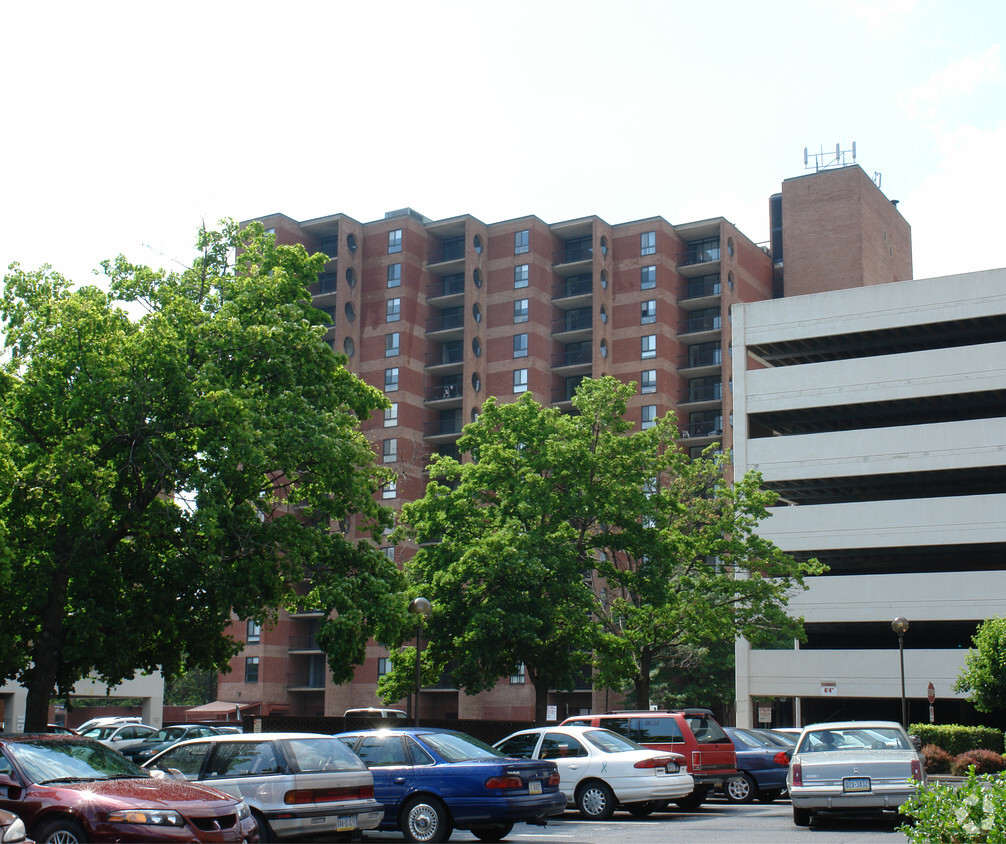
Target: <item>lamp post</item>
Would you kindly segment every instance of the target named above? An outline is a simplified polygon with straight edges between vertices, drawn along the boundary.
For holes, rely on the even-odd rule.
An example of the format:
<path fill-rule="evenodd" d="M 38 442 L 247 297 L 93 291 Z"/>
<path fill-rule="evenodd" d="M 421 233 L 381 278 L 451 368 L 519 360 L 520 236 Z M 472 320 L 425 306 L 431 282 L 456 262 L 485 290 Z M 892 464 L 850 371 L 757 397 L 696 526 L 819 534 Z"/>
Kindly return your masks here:
<path fill-rule="evenodd" d="M 904 635 L 908 630 L 910 625 L 906 618 L 899 616 L 892 621 L 892 630 L 897 634 L 899 641 L 900 673 L 901 677 L 901 693 L 902 725 L 907 730 L 907 710 L 905 688 L 904 647 Z"/>
<path fill-rule="evenodd" d="M 419 710 L 419 703 L 421 683 L 421 638 L 423 618 L 431 613 L 431 604 L 425 597 L 416 597 L 409 603 L 408 612 L 417 614 L 416 655 L 414 699 L 414 726 L 418 727 L 420 723 Z"/>

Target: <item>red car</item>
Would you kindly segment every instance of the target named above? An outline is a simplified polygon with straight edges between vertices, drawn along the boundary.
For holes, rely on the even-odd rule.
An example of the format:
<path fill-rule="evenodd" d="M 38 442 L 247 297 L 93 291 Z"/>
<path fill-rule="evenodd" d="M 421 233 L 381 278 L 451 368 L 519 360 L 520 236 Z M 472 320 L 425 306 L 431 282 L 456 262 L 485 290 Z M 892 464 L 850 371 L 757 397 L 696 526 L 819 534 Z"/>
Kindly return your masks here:
<path fill-rule="evenodd" d="M 244 801 L 208 787 L 154 778 L 120 754 L 88 738 L 53 734 L 0 735 L 0 807 L 19 815 L 37 844 L 68 844 L 108 842 L 259 842 L 258 827 Z"/>

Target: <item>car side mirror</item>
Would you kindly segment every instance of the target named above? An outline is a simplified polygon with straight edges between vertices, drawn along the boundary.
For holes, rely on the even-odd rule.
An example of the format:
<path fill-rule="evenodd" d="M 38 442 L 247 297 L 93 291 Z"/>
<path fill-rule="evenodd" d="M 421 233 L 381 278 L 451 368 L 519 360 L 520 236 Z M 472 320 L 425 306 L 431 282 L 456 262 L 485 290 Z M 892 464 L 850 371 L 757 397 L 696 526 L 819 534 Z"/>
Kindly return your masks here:
<path fill-rule="evenodd" d="M 13 800 L 19 799 L 21 795 L 22 786 L 9 775 L 4 773 L 0 775 L 0 788 L 7 788 L 7 798 Z"/>

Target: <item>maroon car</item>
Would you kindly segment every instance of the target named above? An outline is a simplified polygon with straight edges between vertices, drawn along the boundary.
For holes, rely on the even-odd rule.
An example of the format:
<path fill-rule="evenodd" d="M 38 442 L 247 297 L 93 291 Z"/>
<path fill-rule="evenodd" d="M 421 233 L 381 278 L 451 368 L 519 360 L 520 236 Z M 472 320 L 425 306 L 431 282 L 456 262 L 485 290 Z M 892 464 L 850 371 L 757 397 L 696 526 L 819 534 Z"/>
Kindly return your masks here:
<path fill-rule="evenodd" d="M 31 840 L 27 838 L 24 824 L 17 816 L 5 810 L 0 809 L 0 841 L 4 844 L 35 844 Z"/>
<path fill-rule="evenodd" d="M 37 844 L 76 844 L 80 842 L 258 842 L 258 827 L 244 801 L 212 788 L 169 780 L 157 780 L 118 753 L 96 742 L 82 737 L 48 734 L 0 735 L 0 807 L 18 814 Z"/>

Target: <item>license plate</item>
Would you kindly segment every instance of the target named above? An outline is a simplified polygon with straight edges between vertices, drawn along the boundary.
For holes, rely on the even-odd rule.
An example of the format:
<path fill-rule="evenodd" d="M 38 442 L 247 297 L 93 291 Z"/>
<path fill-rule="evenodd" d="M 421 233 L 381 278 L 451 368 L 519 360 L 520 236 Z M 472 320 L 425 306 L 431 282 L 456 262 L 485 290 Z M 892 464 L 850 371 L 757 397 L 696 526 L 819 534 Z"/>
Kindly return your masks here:
<path fill-rule="evenodd" d="M 542 793 L 542 786 L 540 781 L 529 781 L 529 794 L 538 794 Z"/>
<path fill-rule="evenodd" d="M 336 824 L 337 831 L 348 830 L 356 829 L 356 820 L 355 816 L 338 816 Z"/>
<path fill-rule="evenodd" d="M 862 777 L 858 778 L 843 778 L 843 791 L 848 792 L 862 792 L 871 790 L 871 780 L 867 777 Z"/>

